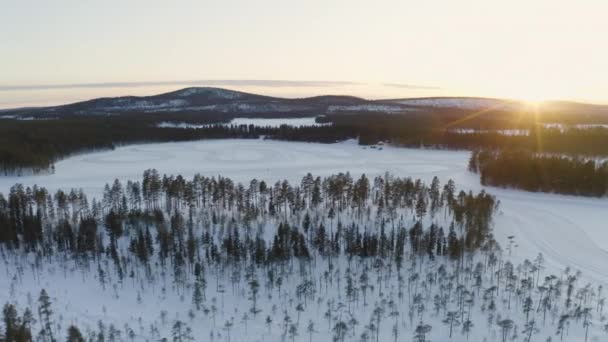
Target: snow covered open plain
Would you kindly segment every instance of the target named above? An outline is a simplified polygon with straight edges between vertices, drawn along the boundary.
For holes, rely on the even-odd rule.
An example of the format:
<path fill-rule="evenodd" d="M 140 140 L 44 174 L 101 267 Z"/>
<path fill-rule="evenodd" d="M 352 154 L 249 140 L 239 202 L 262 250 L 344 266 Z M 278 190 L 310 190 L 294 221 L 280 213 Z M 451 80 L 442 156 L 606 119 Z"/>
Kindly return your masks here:
<path fill-rule="evenodd" d="M 304 118 L 234 118 L 228 123 L 220 125 L 227 125 L 225 126 L 238 125 L 236 126 L 245 125 L 252 125 L 260 127 L 269 127 L 276 128 L 285 125 L 295 127 L 304 127 L 330 125 L 327 123 L 317 123 L 314 117 L 306 117 Z M 191 124 L 183 122 L 174 122 L 166 121 L 158 124 L 157 127 L 164 128 L 198 129 L 210 127 L 216 124 Z"/>
<path fill-rule="evenodd" d="M 260 140 L 209 140 L 193 142 L 132 145 L 111 151 L 92 153 L 69 158 L 57 163 L 55 174 L 18 177 L 0 177 L 0 191 L 5 193 L 17 182 L 30 186 L 36 184 L 47 187 L 51 192 L 58 189 L 83 188 L 90 197 L 100 198 L 105 183 L 111 183 L 116 177 L 122 181 L 140 180 L 144 169 L 155 168 L 162 174 L 181 174 L 187 178 L 199 173 L 209 176 L 222 175 L 240 181 L 247 181 L 254 177 L 272 182 L 283 179 L 298 181 L 307 173 L 323 176 L 347 171 L 357 177 L 362 173 L 372 176 L 389 172 L 399 176 L 409 176 L 430 181 L 436 175 L 443 183 L 452 178 L 460 189 L 476 191 L 483 188 L 479 183 L 478 176 L 467 171 L 469 152 L 410 149 L 386 146 L 381 150 L 362 147 L 351 141 L 335 144 L 298 143 Z M 608 284 L 608 200 L 527 192 L 494 188 L 486 188 L 502 202 L 494 230 L 498 240 L 505 248 L 508 235 L 513 235 L 518 246 L 513 252 L 514 259 L 533 258 L 540 252 L 544 255 L 548 267 L 556 270 L 569 266 L 576 270 L 581 270 L 586 278 Z"/>

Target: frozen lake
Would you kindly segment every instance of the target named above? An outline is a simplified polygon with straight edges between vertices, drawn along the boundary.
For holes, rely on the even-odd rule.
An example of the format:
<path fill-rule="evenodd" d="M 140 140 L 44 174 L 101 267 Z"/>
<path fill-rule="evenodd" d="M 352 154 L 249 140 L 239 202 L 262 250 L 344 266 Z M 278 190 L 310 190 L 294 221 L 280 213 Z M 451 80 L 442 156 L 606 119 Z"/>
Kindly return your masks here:
<path fill-rule="evenodd" d="M 190 177 L 197 173 L 209 176 L 217 175 L 228 176 L 237 181 L 249 181 L 252 177 L 274 182 L 283 178 L 298 182 L 308 171 L 316 176 L 348 171 L 356 178 L 362 173 L 373 176 L 389 171 L 396 175 L 423 179 L 428 182 L 436 175 L 443 183 L 452 178 L 460 189 L 477 191 L 481 189 L 477 175 L 467 172 L 468 151 L 445 151 L 397 148 L 386 146 L 381 150 L 362 147 L 352 141 L 335 144 L 324 144 L 250 140 L 208 140 L 192 142 L 133 145 L 119 148 L 113 151 L 91 153 L 69 158 L 57 163 L 55 174 L 18 177 L 0 177 L 0 192 L 6 193 L 11 186 L 18 182 L 29 186 L 36 184 L 47 187 L 51 191 L 58 189 L 82 188 L 91 196 L 99 197 L 105 184 L 117 178 L 121 180 L 140 180 L 144 169 L 155 168 L 162 174 L 179 174 Z M 518 245 L 513 254 L 514 259 L 533 258 L 540 252 L 544 254 L 548 267 L 559 268 L 566 266 L 581 270 L 589 278 L 608 283 L 608 200 L 558 195 L 532 193 L 494 188 L 488 188 L 501 202 L 501 211 L 497 216 L 495 234 L 504 247 L 508 236 L 514 235 Z"/>

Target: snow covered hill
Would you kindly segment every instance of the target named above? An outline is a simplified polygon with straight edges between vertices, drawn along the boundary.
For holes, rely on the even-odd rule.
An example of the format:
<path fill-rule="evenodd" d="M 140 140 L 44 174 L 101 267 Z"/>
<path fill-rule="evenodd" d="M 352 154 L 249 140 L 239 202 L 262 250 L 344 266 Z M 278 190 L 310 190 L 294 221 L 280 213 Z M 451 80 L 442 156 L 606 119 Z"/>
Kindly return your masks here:
<path fill-rule="evenodd" d="M 531 111 L 529 104 L 521 101 L 487 98 L 461 97 L 441 97 L 377 100 L 368 100 L 351 96 L 320 96 L 293 99 L 264 96 L 226 89 L 207 87 L 192 87 L 153 96 L 129 96 L 110 98 L 101 98 L 59 106 L 10 110 L 3 112 L 8 115 L 59 117 L 67 115 L 101 115 L 161 113 L 220 113 L 237 114 L 253 116 L 266 115 L 289 117 L 315 116 L 321 114 L 359 113 L 386 114 L 401 114 L 405 115 L 455 111 L 463 115 L 472 111 L 517 112 Z M 553 114 L 566 113 L 584 115 L 608 115 L 608 106 L 589 105 L 571 102 L 550 102 L 538 107 Z"/>
<path fill-rule="evenodd" d="M 417 107 L 451 108 L 471 110 L 493 109 L 498 110 L 521 110 L 524 104 L 518 101 L 486 98 L 454 97 L 432 97 L 430 98 L 417 98 L 389 101 L 392 102 Z"/>

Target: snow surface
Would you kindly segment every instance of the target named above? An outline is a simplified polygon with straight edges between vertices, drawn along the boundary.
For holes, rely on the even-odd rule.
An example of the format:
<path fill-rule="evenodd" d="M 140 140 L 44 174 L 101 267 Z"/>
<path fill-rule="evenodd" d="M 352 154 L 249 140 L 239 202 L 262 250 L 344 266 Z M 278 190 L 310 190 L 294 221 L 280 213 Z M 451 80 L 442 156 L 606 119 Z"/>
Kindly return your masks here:
<path fill-rule="evenodd" d="M 483 133 L 490 133 L 494 132 L 502 135 L 515 136 L 526 136 L 530 134 L 530 129 L 510 129 L 488 130 L 481 130 L 470 128 L 459 128 L 450 130 L 450 132 L 462 134 Z M 563 132 L 570 128 L 580 129 L 582 130 L 600 128 L 608 128 L 608 124 L 580 124 L 570 125 L 558 123 L 545 123 L 541 125 L 544 128 L 557 129 Z"/>
<path fill-rule="evenodd" d="M 233 119 L 230 123 L 232 125 L 251 125 L 263 127 L 279 127 L 283 125 L 297 127 L 314 126 L 318 126 L 329 125 L 325 124 L 316 123 L 314 117 L 309 117 L 307 118 L 285 118 L 269 119 L 247 118 L 237 118 Z"/>
<path fill-rule="evenodd" d="M 24 121 L 41 120 L 54 120 L 58 118 L 53 117 L 36 117 L 32 116 L 12 115 L 3 115 L 5 116 L 0 116 L 0 119 L 8 119 Z"/>
<path fill-rule="evenodd" d="M 510 129 L 488 130 L 481 130 L 469 128 L 459 128 L 457 129 L 453 129 L 449 132 L 461 134 L 485 133 L 495 133 L 503 135 L 512 136 L 526 136 L 530 133 L 528 129 Z"/>
<path fill-rule="evenodd" d="M 191 129 L 199 129 L 204 128 L 211 127 L 216 124 L 192 124 L 184 122 L 179 122 L 163 121 L 165 122 L 158 123 L 155 127 L 162 128 L 170 128 Z"/>
<path fill-rule="evenodd" d="M 272 112 L 291 112 L 311 110 L 311 107 L 307 106 L 275 103 L 265 104 L 235 103 L 226 103 L 222 104 L 216 104 L 200 106 L 158 106 L 146 110 L 146 112 L 163 112 L 192 111 L 212 111 L 228 113 L 228 112 L 233 113 L 238 112 L 246 114 Z M 138 110 L 142 108 L 134 108 Z"/>
<path fill-rule="evenodd" d="M 220 125 L 252 125 L 260 127 L 278 127 L 285 125 L 295 127 L 317 126 L 330 125 L 326 124 L 316 123 L 314 117 L 308 117 L 306 118 L 278 118 L 274 119 L 254 118 L 236 118 L 227 123 L 220 123 Z M 157 127 L 164 128 L 200 129 L 210 127 L 218 124 L 191 124 L 183 122 L 172 122 L 166 121 L 158 124 Z"/>
<path fill-rule="evenodd" d="M 508 101 L 496 99 L 476 98 L 415 98 L 411 99 L 407 99 L 396 101 L 394 102 L 397 103 L 413 106 L 418 106 L 442 108 L 478 109 L 497 108 L 506 108 L 508 105 L 513 106 L 513 105 L 517 106 L 517 103 L 509 103 Z"/>
<path fill-rule="evenodd" d="M 161 101 L 141 100 L 135 100 L 128 98 L 123 99 L 118 99 L 114 100 L 113 105 L 102 105 L 97 108 L 107 110 L 114 110 L 118 111 L 133 110 L 135 109 L 140 110 L 154 110 L 188 106 L 189 102 L 187 100 L 179 99 L 165 100 Z"/>
<path fill-rule="evenodd" d="M 238 181 L 248 181 L 253 177 L 270 181 L 285 179 L 298 182 L 308 171 L 315 175 L 327 175 L 349 171 L 354 177 L 364 173 L 370 177 L 388 171 L 396 175 L 424 179 L 430 182 L 433 176 L 438 176 L 443 183 L 452 178 L 460 189 L 476 191 L 485 188 L 479 184 L 478 176 L 467 171 L 468 152 L 409 149 L 386 146 L 381 150 L 361 147 L 353 141 L 335 144 L 300 143 L 258 140 L 208 140 L 191 142 L 134 145 L 118 148 L 113 151 L 93 153 L 72 157 L 56 163 L 56 172 L 50 175 L 0 177 L 0 192 L 6 193 L 12 185 L 19 182 L 29 186 L 38 184 L 54 191 L 58 189 L 83 188 L 88 195 L 100 198 L 104 185 L 117 178 L 123 181 L 140 180 L 144 169 L 155 168 L 162 174 L 181 174 L 191 178 L 196 172 L 208 176 L 223 175 Z M 602 199 L 535 193 L 495 188 L 486 188 L 501 201 L 501 209 L 496 219 L 495 234 L 499 242 L 506 246 L 507 237 L 513 234 L 518 245 L 513 255 L 514 259 L 533 258 L 540 252 L 545 256 L 548 267 L 557 270 L 568 266 L 581 271 L 588 279 L 608 284 L 608 200 Z"/>
<path fill-rule="evenodd" d="M 237 99 L 242 97 L 242 93 L 237 92 L 218 88 L 202 87 L 193 87 L 187 88 L 182 90 L 178 92 L 178 95 L 182 97 L 188 97 L 194 95 L 204 94 L 219 99 Z"/>
<path fill-rule="evenodd" d="M 262 286 L 259 299 L 263 314 L 245 321 L 242 316 L 250 304 L 249 296 L 242 284 L 235 288 L 227 272 L 217 284 L 216 273 L 209 273 L 206 305 L 218 308 L 217 314 L 206 314 L 196 310 L 194 319 L 189 319 L 191 289 L 176 290 L 164 275 L 149 282 L 145 281 L 141 269 L 135 268 L 138 275 L 118 284 L 107 258 L 99 265 L 105 270 L 107 285 L 103 290 L 93 268 L 89 274 L 67 262 L 43 262 L 40 271 L 11 267 L 14 260 L 0 264 L 0 299 L 16 303 L 19 308 L 32 307 L 39 290 L 44 287 L 51 296 L 55 318 L 62 325 L 54 330 L 63 332 L 69 323 L 94 329 L 98 320 L 121 329 L 128 324 L 135 332 L 134 341 L 159 340 L 150 331 L 151 326 L 160 327 L 162 336 L 170 336 L 171 322 L 179 318 L 192 327 L 196 341 L 291 341 L 281 334 L 283 312 L 289 312 L 294 320 L 300 321 L 298 335 L 293 341 L 308 341 L 309 337 L 305 330 L 307 320 L 314 320 L 317 333 L 312 337 L 317 341 L 330 341 L 330 330 L 323 320 L 326 297 L 339 301 L 343 284 L 332 284 L 330 291 L 319 286 L 316 303 L 310 302 L 301 317 L 294 313 L 293 293 L 297 286 L 298 272 L 291 274 L 293 279 L 283 285 L 283 293 Z M 364 172 L 369 176 L 390 172 L 396 175 L 423 179 L 429 182 L 436 175 L 444 182 L 452 178 L 460 189 L 481 190 L 477 176 L 466 171 L 469 153 L 464 151 L 441 151 L 383 146 L 383 150 L 361 147 L 352 141 L 336 144 L 299 143 L 257 140 L 217 140 L 194 142 L 133 145 L 110 151 L 76 156 L 57 163 L 56 174 L 20 177 L 0 177 L 0 191 L 5 191 L 17 181 L 31 186 L 36 183 L 48 187 L 51 192 L 59 188 L 83 187 L 88 194 L 99 198 L 105 183 L 117 178 L 123 180 L 140 180 L 143 169 L 156 168 L 162 173 L 179 173 L 189 178 L 197 173 L 209 176 L 221 174 L 237 181 L 248 181 L 253 177 L 270 181 L 286 178 L 297 183 L 308 171 L 320 176 L 349 171 L 355 177 Z M 504 246 L 508 236 L 514 235 L 518 245 L 511 259 L 517 261 L 544 253 L 548 273 L 567 266 L 582 271 L 587 278 L 608 284 L 608 233 L 602 224 L 608 219 L 608 200 L 602 200 L 488 188 L 501 202 L 501 210 L 496 217 L 495 233 Z M 447 338 L 447 327 L 431 316 L 433 329 L 429 336 L 431 341 L 483 341 L 482 336 L 491 335 L 489 341 L 500 341 L 499 337 L 487 329 L 490 325 L 496 330 L 496 323 L 486 323 L 487 312 L 481 312 L 476 305 L 473 311 L 474 328 L 469 340 L 457 332 L 451 340 Z M 370 303 L 377 303 L 395 297 L 396 277 L 392 277 L 390 285 L 385 283 L 386 294 L 380 295 L 374 290 L 368 299 Z M 392 341 L 390 326 L 393 319 L 386 316 L 381 326 L 380 341 Z M 360 325 L 371 315 L 372 306 L 358 306 L 354 308 Z M 323 262 L 317 262 L 311 275 L 321 285 L 327 268 Z M 573 323 L 569 334 L 564 341 L 583 341 L 580 324 Z M 589 341 L 602 341 L 605 336 L 600 325 L 594 322 Z M 403 329 L 398 341 L 411 341 L 412 322 L 408 329 Z M 534 340 L 556 334 L 549 323 Z M 398 320 L 406 321 L 406 306 L 402 300 L 396 304 L 402 313 Z M 272 327 L 260 324 L 266 315 L 272 315 Z M 356 272 L 363 272 L 362 263 L 372 260 L 355 262 L 352 266 Z M 229 321 L 234 323 L 231 332 L 222 327 Z M 23 265 L 34 261 L 23 258 Z M 343 308 L 335 311 L 345 313 Z"/>
<path fill-rule="evenodd" d="M 337 105 L 329 106 L 328 109 L 329 112 L 357 112 L 361 111 L 368 112 L 394 113 L 397 113 L 409 111 L 414 111 L 417 109 L 410 108 L 406 108 L 399 106 L 394 105 L 372 104 L 366 104 L 362 105 Z"/>
<path fill-rule="evenodd" d="M 543 126 L 545 128 L 551 128 L 558 129 L 561 131 L 563 131 L 569 128 L 584 129 L 604 128 L 608 128 L 608 124 L 580 124 L 570 125 L 559 123 L 544 123 Z"/>

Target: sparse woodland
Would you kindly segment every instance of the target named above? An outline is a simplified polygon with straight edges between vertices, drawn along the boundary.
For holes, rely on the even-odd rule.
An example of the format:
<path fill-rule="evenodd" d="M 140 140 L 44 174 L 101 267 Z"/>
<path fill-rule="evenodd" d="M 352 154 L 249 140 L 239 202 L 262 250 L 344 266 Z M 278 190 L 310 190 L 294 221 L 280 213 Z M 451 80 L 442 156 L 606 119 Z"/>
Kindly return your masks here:
<path fill-rule="evenodd" d="M 576 270 L 548 273 L 542 255 L 517 265 L 509 259 L 516 240 L 499 247 L 492 235 L 493 217 L 499 213 L 499 202 L 488 193 L 464 193 L 451 180 L 442 185 L 436 177 L 430 184 L 389 174 L 371 179 L 341 173 L 324 178 L 307 175 L 297 185 L 286 181 L 270 184 L 255 179 L 244 185 L 223 177 L 162 176 L 155 170 L 146 170 L 141 181 L 107 184 L 103 198 L 90 200 L 78 189 L 49 194 L 43 187 L 25 188 L 16 184 L 6 196 L 0 196 L 0 284 L 12 299 L 4 305 L 0 341 L 17 341 L 323 341 L 599 341 L 607 337 L 603 287 L 588 284 Z M 99 300 L 87 298 L 87 304 L 72 301 L 82 289 L 89 289 Z"/>

